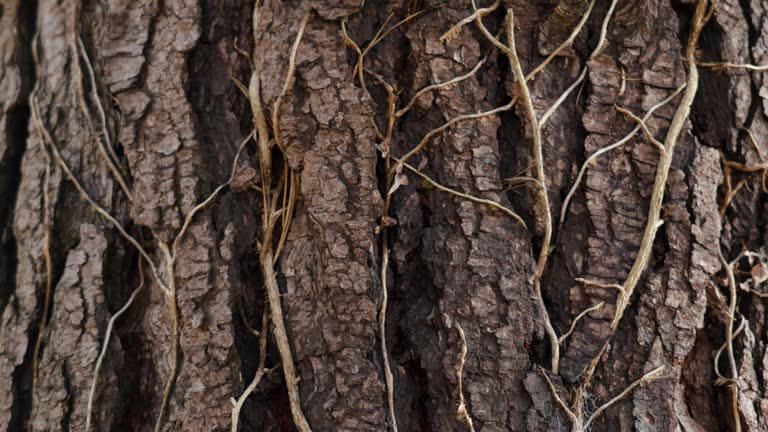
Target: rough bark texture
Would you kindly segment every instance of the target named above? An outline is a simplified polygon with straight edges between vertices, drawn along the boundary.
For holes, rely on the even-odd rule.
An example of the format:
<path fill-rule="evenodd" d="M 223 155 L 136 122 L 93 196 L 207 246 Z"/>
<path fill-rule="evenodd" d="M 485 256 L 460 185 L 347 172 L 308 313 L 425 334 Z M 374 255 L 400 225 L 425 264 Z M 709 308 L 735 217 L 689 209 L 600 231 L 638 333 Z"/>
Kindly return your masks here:
<path fill-rule="evenodd" d="M 260 331 L 270 331 L 267 372 L 240 412 L 240 431 L 289 431 L 295 428 L 272 330 L 256 328 L 268 306 L 260 266 L 263 181 L 280 191 L 284 165 L 297 173 L 295 209 L 275 269 L 304 414 L 313 431 L 393 431 L 386 392 L 392 391 L 398 431 L 469 431 L 465 417 L 457 415 L 462 399 L 475 431 L 579 431 L 553 396 L 553 389 L 570 409 L 583 403 L 583 420 L 645 374 L 663 365 L 663 376 L 635 388 L 591 423 L 592 431 L 768 431 L 768 381 L 766 195 L 762 182 L 768 166 L 768 72 L 702 66 L 697 95 L 676 147 L 651 258 L 617 328 L 612 327 L 618 290 L 579 283 L 578 278 L 604 284 L 624 284 L 640 247 L 660 151 L 642 132 L 590 164 L 560 224 L 557 218 L 586 158 L 625 136 L 637 124 L 615 108 L 624 107 L 640 117 L 686 82 L 688 67 L 684 59 L 696 0 L 624 0 L 617 2 L 607 28 L 605 50 L 592 58 L 611 1 L 598 1 L 576 39 L 528 84 L 539 117 L 587 69 L 585 84 L 569 95 L 542 129 L 543 160 L 554 230 L 553 249 L 542 282 L 544 302 L 558 336 L 566 333 L 579 313 L 602 301 L 605 305 L 585 315 L 562 345 L 560 374 L 549 372 L 551 351 L 533 287 L 545 223 L 535 184 L 504 182 L 511 177 L 533 177 L 532 130 L 521 102 L 498 114 L 460 121 L 432 137 L 408 163 L 439 185 L 510 208 L 521 216 L 527 227 L 492 206 L 448 193 L 402 167 L 392 189 L 389 168 L 417 145 L 428 132 L 459 116 L 489 111 L 522 96 L 507 58 L 472 22 L 440 38 L 473 11 L 472 2 L 460 0 L 260 0 L 0 0 L 0 432 L 85 430 L 93 372 L 111 320 L 143 278 L 146 286 L 116 323 L 104 355 L 92 409 L 92 431 L 152 430 L 159 420 L 163 431 L 230 431 L 232 405 L 258 372 Z M 506 9 L 514 10 L 516 48 L 526 74 L 563 43 L 588 9 L 588 1 L 505 0 L 482 21 L 503 42 Z M 768 64 L 768 6 L 760 0 L 720 0 L 697 45 L 698 61 Z M 281 143 L 272 147 L 272 178 L 265 178 L 255 139 L 245 144 L 232 182 L 194 217 L 178 244 L 173 271 L 166 267 L 165 244 L 173 245 L 192 210 L 228 179 L 239 143 L 253 130 L 252 103 L 236 82 L 248 82 L 255 63 L 266 117 L 278 119 Z M 716 385 L 717 371 L 732 379 L 728 349 L 713 364 L 713 356 L 725 342 L 731 296 L 719 250 L 728 262 L 747 252 L 735 265 L 736 289 L 733 349 L 738 384 Z M 399 110 L 422 88 L 470 73 L 482 59 L 482 65 L 461 82 L 425 94 L 388 129 L 388 96 L 382 81 L 392 86 Z M 60 164 L 65 163 L 91 198 L 113 216 L 144 249 L 159 270 L 155 276 L 132 244 L 79 193 Z M 663 142 L 680 97 L 659 108 L 646 122 L 651 135 Z M 175 283 L 180 336 L 178 363 L 174 359 L 173 303 L 158 280 Z M 124 193 L 101 146 L 110 144 L 132 195 Z M 384 286 L 388 292 L 384 354 L 379 323 Z M 301 30 L 294 71 L 287 87 L 291 50 Z M 358 77 L 358 53 L 346 36 L 364 52 L 364 86 Z M 165 413 L 161 416 L 165 385 L 177 370 Z M 95 86 L 90 82 L 85 52 L 93 65 Z M 388 389 L 385 356 L 395 380 Z"/>

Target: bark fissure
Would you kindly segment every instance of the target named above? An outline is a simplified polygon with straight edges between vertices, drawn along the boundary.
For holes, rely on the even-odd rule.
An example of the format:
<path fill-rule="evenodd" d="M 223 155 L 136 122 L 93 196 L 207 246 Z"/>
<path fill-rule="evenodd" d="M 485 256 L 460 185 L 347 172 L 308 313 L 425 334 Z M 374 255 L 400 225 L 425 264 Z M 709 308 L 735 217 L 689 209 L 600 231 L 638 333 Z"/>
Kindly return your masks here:
<path fill-rule="evenodd" d="M 12 227 L 14 217 L 13 212 L 20 192 L 22 173 L 22 158 L 26 150 L 30 115 L 28 97 L 35 84 L 35 67 L 33 63 L 31 46 L 35 28 L 37 1 L 7 1 L 0 12 L 0 40 L 2 44 L 0 51 L 0 76 L 2 80 L 0 91 L 5 96 L 0 104 L 0 179 L 0 195 L 5 200 L 0 207 L 0 312 L 9 308 L 19 311 L 15 296 L 17 288 L 16 275 L 19 267 L 17 255 L 18 249 L 16 236 Z M 0 415 L 0 430 L 23 430 L 30 415 L 31 395 L 28 390 L 31 380 L 33 350 L 30 346 L 24 354 L 23 360 L 12 375 L 2 378 L 11 382 L 2 385 L 6 392 L 5 412 Z M 30 328 L 29 339 L 35 338 L 35 330 Z"/>

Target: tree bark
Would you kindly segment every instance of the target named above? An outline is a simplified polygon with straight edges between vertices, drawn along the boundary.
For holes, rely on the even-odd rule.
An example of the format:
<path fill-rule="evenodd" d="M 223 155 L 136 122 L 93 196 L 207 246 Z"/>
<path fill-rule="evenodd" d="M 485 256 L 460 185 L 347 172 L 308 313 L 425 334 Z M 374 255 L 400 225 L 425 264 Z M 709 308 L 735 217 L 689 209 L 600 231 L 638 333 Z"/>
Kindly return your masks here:
<path fill-rule="evenodd" d="M 0 431 L 231 431 L 233 414 L 241 431 L 663 431 L 768 430 L 768 379 L 766 201 L 768 189 L 768 6 L 760 1 L 720 0 L 710 17 L 708 0 L 473 0 L 261 0 L 245 2 L 213 0 L 0 0 L 0 389 Z M 515 79 L 515 62 L 534 77 Z M 674 137 L 674 117 L 683 118 L 681 135 Z M 661 220 L 652 238 L 645 225 Z M 513 23 L 514 51 L 505 32 Z M 696 97 L 687 112 L 684 92 Z"/>

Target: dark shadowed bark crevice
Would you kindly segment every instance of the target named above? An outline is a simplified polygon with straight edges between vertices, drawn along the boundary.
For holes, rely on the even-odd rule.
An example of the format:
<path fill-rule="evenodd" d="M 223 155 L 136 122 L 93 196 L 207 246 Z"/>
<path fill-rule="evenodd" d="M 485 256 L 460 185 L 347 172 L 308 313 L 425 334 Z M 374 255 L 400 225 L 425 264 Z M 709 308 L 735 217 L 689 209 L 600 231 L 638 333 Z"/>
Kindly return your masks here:
<path fill-rule="evenodd" d="M 21 177 L 21 160 L 26 148 L 30 111 L 28 100 L 30 92 L 35 84 L 35 71 L 32 59 L 31 43 L 35 29 L 36 1 L 20 2 L 6 2 L 0 11 L 0 22 L 3 28 L 0 33 L 3 45 L 4 62 L 0 68 L 2 79 L 0 91 L 4 96 L 0 111 L 0 134 L 3 134 L 0 144 L 0 194 L 4 201 L 0 208 L 0 309 L 19 308 L 14 294 L 16 286 L 17 256 L 17 244 L 12 225 L 14 205 L 17 199 Z M 11 386 L 3 385 L 7 392 L 4 419 L 10 429 L 24 429 L 29 415 L 29 386 L 31 375 L 31 349 L 24 353 L 24 360 L 27 367 L 18 370 L 9 378 L 12 382 Z"/>

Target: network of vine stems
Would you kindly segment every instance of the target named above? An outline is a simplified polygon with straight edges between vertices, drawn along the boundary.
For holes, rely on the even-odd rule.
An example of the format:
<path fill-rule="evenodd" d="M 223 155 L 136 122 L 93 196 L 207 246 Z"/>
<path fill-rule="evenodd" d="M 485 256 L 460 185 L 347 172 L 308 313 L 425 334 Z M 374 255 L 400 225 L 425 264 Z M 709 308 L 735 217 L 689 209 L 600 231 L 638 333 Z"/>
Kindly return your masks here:
<path fill-rule="evenodd" d="M 259 260 L 269 307 L 263 313 L 261 330 L 250 329 L 259 337 L 259 365 L 254 378 L 238 399 L 232 399 L 232 431 L 237 432 L 240 411 L 247 397 L 254 392 L 263 377 L 280 367 L 285 378 L 294 425 L 302 432 L 311 430 L 301 408 L 297 377 L 282 312 L 275 267 L 287 235 L 295 206 L 300 175 L 283 162 L 279 173 L 273 173 L 274 148 L 283 159 L 286 146 L 280 134 L 280 107 L 293 85 L 298 47 L 312 14 L 305 11 L 292 46 L 282 89 L 272 106 L 269 121 L 261 102 L 259 52 L 241 53 L 251 59 L 252 73 L 248 86 L 233 78 L 236 85 L 250 100 L 254 129 L 238 146 L 229 177 L 185 216 L 183 225 L 170 245 L 152 231 L 155 246 L 162 252 L 164 272 L 160 270 L 143 245 L 86 191 L 63 157 L 56 142 L 46 126 L 38 102 L 41 72 L 30 96 L 31 114 L 47 159 L 43 180 L 43 253 L 45 268 L 44 312 L 33 354 L 33 388 L 37 376 L 38 358 L 51 300 L 52 272 L 50 249 L 52 222 L 50 190 L 51 171 L 58 167 L 94 211 L 112 225 L 139 253 L 140 282 L 122 308 L 110 318 L 95 366 L 88 400 L 85 430 L 90 430 L 99 374 L 116 320 L 126 312 L 144 286 L 142 265 L 147 265 L 152 279 L 165 297 L 173 330 L 171 353 L 172 370 L 166 382 L 154 431 L 160 431 L 179 368 L 180 317 L 176 301 L 175 267 L 179 245 L 197 214 L 213 203 L 233 182 L 242 150 L 251 142 L 256 142 L 261 174 L 262 218 Z M 432 138 L 460 122 L 482 119 L 519 106 L 531 132 L 532 176 L 507 179 L 510 183 L 528 183 L 535 193 L 537 218 L 543 221 L 543 232 L 534 281 L 536 300 L 550 345 L 551 368 L 538 367 L 556 403 L 570 419 L 573 432 L 585 431 L 605 410 L 644 383 L 663 378 L 664 365 L 651 370 L 586 417 L 583 400 L 601 356 L 609 346 L 607 340 L 591 362 L 569 402 L 562 398 L 548 374 L 559 375 L 560 348 L 582 318 L 604 306 L 602 301 L 578 313 L 566 333 L 558 336 L 547 311 L 541 289 L 552 242 L 553 225 L 542 148 L 542 128 L 566 99 L 586 79 L 588 68 L 585 64 L 578 78 L 540 115 L 536 113 L 527 83 L 572 44 L 587 22 L 597 2 L 592 0 L 566 40 L 526 76 L 515 48 L 513 9 L 507 10 L 502 29 L 506 44 L 488 30 L 482 19 L 499 8 L 500 0 L 481 9 L 472 1 L 473 13 L 453 26 L 440 39 L 441 43 L 456 37 L 465 25 L 474 24 L 489 42 L 507 56 L 520 96 L 502 106 L 480 113 L 459 115 L 427 133 L 417 145 L 400 157 L 392 154 L 390 146 L 397 121 L 425 94 L 451 88 L 474 76 L 485 62 L 484 57 L 466 74 L 419 89 L 405 106 L 397 110 L 398 92 L 378 74 L 365 66 L 365 56 L 392 31 L 428 11 L 415 12 L 390 27 L 391 13 L 364 50 L 348 36 L 345 20 L 341 22 L 341 40 L 357 53 L 354 78 L 367 93 L 365 76 L 370 76 L 387 91 L 387 126 L 385 132 L 376 127 L 380 152 L 387 170 L 384 216 L 380 225 L 382 300 L 379 315 L 379 335 L 383 359 L 390 427 L 397 432 L 393 383 L 386 343 L 387 273 L 389 255 L 387 233 L 396 222 L 388 215 L 393 194 L 407 181 L 403 169 L 416 175 L 439 191 L 501 211 L 525 227 L 522 217 L 499 203 L 443 186 L 407 162 L 411 157 L 427 148 Z M 623 284 L 605 284 L 577 278 L 586 286 L 617 290 L 618 296 L 612 327 L 616 329 L 649 260 L 655 235 L 662 224 L 660 210 L 676 143 L 684 127 L 698 87 L 698 66 L 717 69 L 740 68 L 756 71 L 768 71 L 768 66 L 730 63 L 697 63 L 695 53 L 699 34 L 714 13 L 715 2 L 697 0 L 684 53 L 688 71 L 685 83 L 641 118 L 623 107 L 615 107 L 638 125 L 622 139 L 593 153 L 584 163 L 562 206 L 560 221 L 562 225 L 570 201 L 590 164 L 598 157 L 626 143 L 639 131 L 658 149 L 659 157 L 644 235 L 633 266 Z M 79 32 L 79 6 L 73 1 L 67 29 L 68 46 L 77 85 L 78 106 L 106 164 L 129 202 L 134 198 L 111 142 L 104 110 L 97 90 L 95 74 Z M 721 384 L 727 384 L 732 394 L 734 423 L 740 431 L 738 404 L 738 374 L 732 340 L 745 329 L 745 318 L 735 330 L 736 286 L 734 268 L 745 252 L 729 263 L 720 253 L 730 297 L 726 322 L 726 341 L 715 356 L 715 370 Z M 768 166 L 749 131 L 747 131 L 763 162 L 757 166 L 724 160 L 726 188 L 721 214 L 744 183 L 731 187 L 731 172 L 762 173 L 764 191 Z M 457 416 L 474 432 L 473 422 L 462 391 L 462 375 L 468 349 L 465 334 L 458 320 L 453 322 L 461 343 L 457 366 Z M 657 109 L 682 95 L 663 142 L 657 140 L 645 123 Z M 602 53 L 617 0 L 611 0 L 603 20 L 598 42 L 589 59 Z M 272 369 L 265 368 L 270 321 L 281 362 Z M 729 354 L 730 378 L 720 374 L 718 360 L 724 350 Z M 256 1 L 252 21 L 255 47 L 258 43 L 260 6 Z M 87 98 L 99 113 L 99 131 L 91 114 Z M 32 51 L 37 70 L 41 71 L 35 36 Z M 81 61 L 86 67 L 90 92 L 86 95 Z"/>

